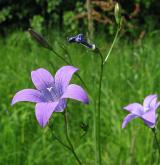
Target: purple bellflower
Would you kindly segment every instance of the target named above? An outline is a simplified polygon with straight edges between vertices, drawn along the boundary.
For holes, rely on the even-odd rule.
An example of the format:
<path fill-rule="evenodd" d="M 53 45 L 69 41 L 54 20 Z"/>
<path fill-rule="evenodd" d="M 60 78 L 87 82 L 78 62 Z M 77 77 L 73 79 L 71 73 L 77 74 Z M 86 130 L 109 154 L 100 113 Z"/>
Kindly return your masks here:
<path fill-rule="evenodd" d="M 63 112 L 66 107 L 66 99 L 68 98 L 77 100 L 86 104 L 90 103 L 87 95 L 83 88 L 75 84 L 70 84 L 69 86 L 70 79 L 71 81 L 72 76 L 78 69 L 72 66 L 62 66 L 56 73 L 54 78 L 47 70 L 41 68 L 31 72 L 31 75 L 32 81 L 37 89 L 25 89 L 18 92 L 16 94 L 13 98 L 12 103 L 13 106 L 15 103 L 25 101 L 32 102 L 36 103 L 35 110 L 35 114 L 38 121 L 41 127 L 44 127 L 48 122 L 53 112 Z"/>
<path fill-rule="evenodd" d="M 95 45 L 93 44 L 89 44 L 84 37 L 84 35 L 82 34 L 78 34 L 78 35 L 71 37 L 68 38 L 68 42 L 71 43 L 75 43 L 73 42 L 78 43 L 79 43 L 90 49 L 95 50 Z"/>
<path fill-rule="evenodd" d="M 127 115 L 124 119 L 122 124 L 122 128 L 124 128 L 127 124 L 127 123 L 133 119 L 138 117 L 142 119 L 147 126 L 151 128 L 155 127 L 156 121 L 156 111 L 159 106 L 160 106 L 160 102 L 157 102 L 157 95 L 151 95 L 147 96 L 144 100 L 143 105 L 142 105 L 138 103 L 134 103 L 130 104 L 123 108 L 126 110 L 130 112 L 131 113 Z"/>

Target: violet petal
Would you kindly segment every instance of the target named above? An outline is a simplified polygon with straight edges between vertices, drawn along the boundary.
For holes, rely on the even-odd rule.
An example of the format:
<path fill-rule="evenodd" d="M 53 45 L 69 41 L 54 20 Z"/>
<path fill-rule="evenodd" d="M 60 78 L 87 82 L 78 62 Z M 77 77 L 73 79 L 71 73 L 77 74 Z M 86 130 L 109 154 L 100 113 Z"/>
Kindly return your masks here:
<path fill-rule="evenodd" d="M 78 69 L 72 66 L 65 66 L 61 68 L 56 72 L 55 77 L 55 84 L 58 85 L 58 84 L 62 86 L 61 87 L 63 90 L 63 92 L 68 85 L 71 79 L 73 74 L 77 71 L 78 71 Z"/>
<path fill-rule="evenodd" d="M 50 87 L 54 84 L 54 79 L 50 72 L 49 72 L 46 70 L 42 68 L 38 69 L 34 71 L 31 72 L 31 74 L 32 80 L 35 86 L 38 90 L 42 90 Z"/>
<path fill-rule="evenodd" d="M 37 120 L 41 127 L 45 127 L 45 126 L 49 120 L 53 112 L 58 104 L 58 102 L 54 102 L 50 103 L 37 103 L 35 109 L 35 113 Z"/>
<path fill-rule="evenodd" d="M 149 107 L 151 103 L 153 100 L 153 99 L 157 98 L 157 95 L 153 94 L 154 95 L 150 95 L 145 98 L 143 104 L 144 107 Z"/>
<path fill-rule="evenodd" d="M 122 124 L 122 128 L 126 128 L 125 127 L 128 123 L 128 122 L 137 117 L 139 117 L 137 115 L 133 114 L 128 114 L 124 119 Z"/>
<path fill-rule="evenodd" d="M 143 113 L 143 106 L 141 104 L 137 103 L 134 103 L 130 104 L 124 107 L 124 109 L 130 112 L 139 116 L 143 115 L 144 111 Z"/>
<path fill-rule="evenodd" d="M 159 103 L 158 101 L 155 107 L 156 111 L 157 109 L 160 105 L 160 101 Z"/>
<path fill-rule="evenodd" d="M 66 107 L 66 100 L 65 99 L 61 99 L 60 101 L 59 99 L 59 103 L 55 109 L 55 112 L 63 112 Z"/>
<path fill-rule="evenodd" d="M 142 116 L 142 119 L 144 119 L 151 123 L 155 123 L 156 121 L 156 114 L 155 110 L 151 110 L 147 112 Z"/>
<path fill-rule="evenodd" d="M 39 103 L 37 102 L 41 102 L 43 101 L 41 96 L 41 92 L 37 91 L 39 90 L 31 89 L 26 89 L 22 90 L 16 93 L 12 100 L 12 103 L 10 104 L 14 105 L 15 103 L 25 101 Z"/>
<path fill-rule="evenodd" d="M 158 108 L 158 104 L 157 100 L 158 98 L 156 96 L 155 99 L 154 97 L 150 103 L 150 108 L 156 110 Z"/>
<path fill-rule="evenodd" d="M 152 123 L 142 118 L 142 119 L 147 126 L 151 128 L 153 128 L 155 125 L 155 123 Z"/>
<path fill-rule="evenodd" d="M 75 84 L 70 84 L 67 88 L 62 97 L 60 98 L 69 98 L 77 100 L 82 102 L 86 104 L 90 103 L 89 102 L 89 100 L 87 94 L 82 87 L 79 86 Z"/>

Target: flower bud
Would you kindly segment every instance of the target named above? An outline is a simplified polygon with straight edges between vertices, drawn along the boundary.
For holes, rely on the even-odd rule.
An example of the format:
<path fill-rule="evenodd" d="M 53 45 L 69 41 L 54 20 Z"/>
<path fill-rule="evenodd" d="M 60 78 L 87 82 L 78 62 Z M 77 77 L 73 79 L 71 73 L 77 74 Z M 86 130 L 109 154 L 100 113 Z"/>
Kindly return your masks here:
<path fill-rule="evenodd" d="M 79 34 L 75 36 L 73 36 L 68 38 L 68 42 L 71 43 L 77 43 L 81 44 L 86 47 L 90 49 L 95 50 L 96 48 L 97 47 L 93 44 L 88 43 L 86 39 L 84 38 L 83 34 Z"/>
<path fill-rule="evenodd" d="M 29 28 L 28 31 L 33 38 L 42 46 L 47 49 L 52 50 L 52 48 L 49 44 L 47 40 L 42 36 L 36 32 L 32 29 Z"/>
<path fill-rule="evenodd" d="M 115 19 L 117 24 L 120 25 L 121 21 L 121 9 L 119 3 L 116 3 L 115 6 L 114 11 Z"/>

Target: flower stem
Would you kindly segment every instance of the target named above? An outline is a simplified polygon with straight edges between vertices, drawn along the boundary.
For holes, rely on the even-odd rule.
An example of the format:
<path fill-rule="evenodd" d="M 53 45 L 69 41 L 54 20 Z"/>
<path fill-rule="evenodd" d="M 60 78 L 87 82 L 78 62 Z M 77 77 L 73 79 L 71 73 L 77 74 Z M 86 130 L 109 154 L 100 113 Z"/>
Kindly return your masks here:
<path fill-rule="evenodd" d="M 109 57 L 116 42 L 118 38 L 118 35 L 121 29 L 122 28 L 118 26 L 114 39 L 110 48 L 108 52 L 106 57 L 105 58 L 105 59 L 103 63 L 103 65 L 107 62 L 108 58 Z"/>
<path fill-rule="evenodd" d="M 51 131 L 52 137 L 58 141 L 63 147 L 71 151 L 71 148 L 67 145 L 60 139 L 55 135 L 54 134 L 51 127 L 49 125 L 49 127 Z"/>
<path fill-rule="evenodd" d="M 67 110 L 64 110 L 64 114 L 65 128 L 66 140 L 67 138 L 68 143 L 70 146 L 71 151 L 73 154 L 75 158 L 79 164 L 80 165 L 82 165 L 82 163 L 78 157 L 75 151 L 72 143 L 69 135 L 68 121 L 67 114 Z"/>
<path fill-rule="evenodd" d="M 160 155 L 160 145 L 157 138 L 156 129 L 154 128 L 152 128 L 152 131 L 154 135 L 154 138 L 156 142 L 158 151 L 159 151 L 159 157 Z"/>
<path fill-rule="evenodd" d="M 53 53 L 63 61 L 67 64 L 70 65 L 70 63 L 58 53 L 53 49 L 51 50 L 52 52 Z"/>
<path fill-rule="evenodd" d="M 101 62 L 100 73 L 99 82 L 98 97 L 98 107 L 95 117 L 96 124 L 95 127 L 96 147 L 95 151 L 96 157 L 96 164 L 101 165 L 101 139 L 100 135 L 101 129 L 101 122 L 100 124 L 101 119 L 100 121 L 101 115 L 101 91 L 102 85 L 103 69 L 104 67 L 103 62 L 103 57 L 100 51 L 99 50 L 99 54 L 101 58 Z"/>
<path fill-rule="evenodd" d="M 82 78 L 78 73 L 75 73 L 75 74 L 79 79 L 83 85 L 86 89 L 87 91 L 88 89 L 88 88 L 86 84 Z"/>
<path fill-rule="evenodd" d="M 101 95 L 102 81 L 103 75 L 104 65 L 107 61 L 117 40 L 119 32 L 120 32 L 121 26 L 118 26 L 114 39 L 105 59 L 103 59 L 103 57 L 100 51 L 98 49 L 98 52 L 101 58 L 100 75 L 99 83 L 98 100 L 98 107 L 97 112 L 95 116 L 95 122 L 96 120 L 95 127 L 95 133 L 96 149 L 94 150 L 96 150 L 95 154 L 96 152 L 96 164 L 101 165 L 101 136 L 100 138 L 101 130 L 101 124 L 100 120 L 101 116 Z"/>

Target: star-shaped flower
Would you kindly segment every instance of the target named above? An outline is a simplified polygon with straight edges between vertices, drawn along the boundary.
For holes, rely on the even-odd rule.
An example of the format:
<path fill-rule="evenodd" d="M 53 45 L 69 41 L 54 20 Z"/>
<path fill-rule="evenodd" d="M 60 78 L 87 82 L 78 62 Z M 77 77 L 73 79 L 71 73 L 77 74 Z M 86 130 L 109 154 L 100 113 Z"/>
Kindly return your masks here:
<path fill-rule="evenodd" d="M 12 102 L 12 106 L 13 105 L 18 102 L 25 101 L 32 102 L 36 103 L 35 110 L 35 114 L 38 121 L 41 126 L 43 127 L 46 125 L 50 118 L 53 112 L 63 112 L 63 111 L 66 107 L 66 99 L 68 98 L 77 100 L 87 104 L 89 101 L 88 97 L 86 93 L 83 89 L 83 88 L 75 84 L 70 84 L 69 86 L 70 79 L 71 81 L 72 76 L 78 69 L 72 66 L 64 66 L 57 71 L 54 78 L 47 70 L 41 68 L 31 72 L 31 77 L 34 84 L 37 89 L 25 89 L 18 92 L 16 94 L 13 98 Z"/>
<path fill-rule="evenodd" d="M 144 100 L 143 105 L 142 105 L 138 103 L 134 103 L 127 105 L 129 106 L 127 106 L 123 108 L 131 113 L 127 115 L 124 119 L 122 124 L 122 128 L 124 128 L 128 123 L 130 121 L 133 119 L 138 117 L 141 118 L 148 127 L 153 128 L 155 126 L 156 122 L 156 111 L 160 105 L 160 102 L 157 101 L 157 95 L 151 95 L 147 96 Z"/>

